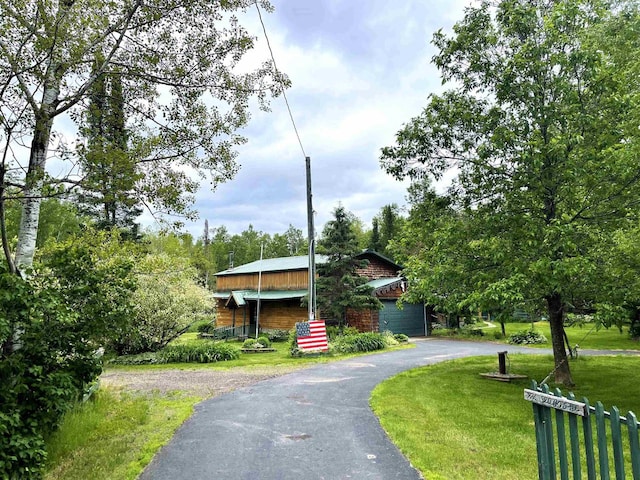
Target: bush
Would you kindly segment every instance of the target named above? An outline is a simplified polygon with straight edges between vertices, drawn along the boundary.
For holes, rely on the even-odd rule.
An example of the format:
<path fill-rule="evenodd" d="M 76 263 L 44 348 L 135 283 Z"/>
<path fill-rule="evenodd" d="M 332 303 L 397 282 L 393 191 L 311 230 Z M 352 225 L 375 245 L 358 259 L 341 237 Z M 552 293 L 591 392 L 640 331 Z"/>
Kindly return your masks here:
<path fill-rule="evenodd" d="M 195 331 L 199 333 L 212 333 L 216 326 L 215 321 L 206 320 L 204 321 L 197 322 L 191 327 L 187 330 L 191 332 Z"/>
<path fill-rule="evenodd" d="M 409 337 L 407 335 L 403 334 L 399 333 L 401 334 L 394 334 L 394 338 L 400 343 L 406 343 L 409 341 Z"/>
<path fill-rule="evenodd" d="M 157 354 L 158 363 L 212 363 L 222 361 L 234 360 L 239 358 L 239 353 L 237 349 L 228 343 L 222 342 L 215 343 L 209 342 L 204 342 L 200 344 L 171 345 L 166 347 Z"/>
<path fill-rule="evenodd" d="M 193 323 L 211 319 L 215 311 L 215 305 L 208 291 L 194 283 L 198 272 L 193 268 L 187 266 L 188 260 L 163 254 L 149 254 L 138 262 L 137 269 L 139 273 L 137 281 L 138 287 L 133 296 L 134 312 L 126 326 L 110 346 L 118 354 L 132 354 L 150 351 L 158 351 L 189 328 Z"/>
<path fill-rule="evenodd" d="M 361 333 L 339 337 L 335 341 L 334 346 L 336 350 L 341 353 L 367 352 L 385 349 L 386 345 L 383 334 L 371 332 L 367 333 Z"/>
<path fill-rule="evenodd" d="M 266 348 L 270 348 L 271 346 L 271 342 L 268 337 L 262 335 L 258 337 L 257 342 L 258 343 L 262 345 L 262 347 Z"/>
<path fill-rule="evenodd" d="M 640 338 L 640 323 L 636 322 L 629 327 L 629 335 L 631 339 L 636 339 Z"/>
<path fill-rule="evenodd" d="M 504 336 L 500 330 L 494 330 L 493 333 L 493 338 L 496 340 L 500 340 L 504 338 Z"/>
<path fill-rule="evenodd" d="M 288 341 L 289 337 L 289 331 L 281 329 L 275 329 L 273 330 L 268 330 L 262 333 L 261 336 L 266 335 L 271 342 L 283 342 Z"/>
<path fill-rule="evenodd" d="M 87 317 L 66 303 L 66 298 L 57 290 L 58 286 L 52 277 L 34 275 L 28 282 L 16 276 L 5 272 L 4 264 L 0 264 L 0 350 L 0 448 L 0 479 L 31 479 L 40 478 L 46 456 L 44 438 L 56 428 L 65 412 L 81 399 L 85 391 L 101 372 L 101 360 L 96 354 L 96 344 L 91 336 L 91 324 L 86 323 Z M 11 348 L 15 332 L 20 332 L 19 348 Z"/>
<path fill-rule="evenodd" d="M 258 343 L 256 339 L 252 338 L 248 338 L 242 343 L 242 348 L 248 349 L 261 348 L 262 346 L 263 345 L 257 346 Z"/>
<path fill-rule="evenodd" d="M 399 341 L 395 339 L 394 335 L 391 331 L 387 330 L 382 333 L 382 335 L 384 340 L 387 347 L 395 346 L 399 345 Z"/>
<path fill-rule="evenodd" d="M 159 363 L 158 356 L 156 352 L 146 352 L 141 354 L 128 355 L 124 355 L 112 358 L 107 363 L 111 365 L 138 365 L 157 364 Z"/>
<path fill-rule="evenodd" d="M 547 343 L 547 338 L 542 334 L 533 330 L 526 330 L 519 332 L 515 333 L 509 336 L 508 342 L 511 344 L 525 345 L 534 344 L 542 344 Z"/>

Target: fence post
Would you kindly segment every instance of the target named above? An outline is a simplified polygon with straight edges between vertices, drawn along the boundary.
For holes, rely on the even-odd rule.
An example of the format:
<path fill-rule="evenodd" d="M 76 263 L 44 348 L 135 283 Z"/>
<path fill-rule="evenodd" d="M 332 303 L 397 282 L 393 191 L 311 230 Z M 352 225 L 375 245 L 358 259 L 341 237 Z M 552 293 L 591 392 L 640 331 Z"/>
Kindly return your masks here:
<path fill-rule="evenodd" d="M 616 479 L 624 479 L 625 477 L 624 459 L 622 443 L 621 421 L 618 407 L 613 406 L 610 415 L 610 427 L 612 436 L 613 454 Z"/>
<path fill-rule="evenodd" d="M 636 416 L 633 412 L 629 411 L 626 416 L 629 438 L 633 476 L 633 480 L 640 480 L 640 448 L 638 436 L 638 424 Z"/>
<path fill-rule="evenodd" d="M 595 409 L 596 426 L 600 472 L 601 480 L 610 480 L 607 443 L 604 408 L 602 403 L 598 401 L 596 404 Z"/>
<path fill-rule="evenodd" d="M 581 471 L 581 463 L 580 452 L 579 437 L 577 415 L 569 415 L 569 429 L 571 446 L 572 466 L 573 476 L 574 480 L 582 480 Z M 574 394 L 571 391 L 568 395 L 569 400 L 575 401 L 576 399 Z"/>

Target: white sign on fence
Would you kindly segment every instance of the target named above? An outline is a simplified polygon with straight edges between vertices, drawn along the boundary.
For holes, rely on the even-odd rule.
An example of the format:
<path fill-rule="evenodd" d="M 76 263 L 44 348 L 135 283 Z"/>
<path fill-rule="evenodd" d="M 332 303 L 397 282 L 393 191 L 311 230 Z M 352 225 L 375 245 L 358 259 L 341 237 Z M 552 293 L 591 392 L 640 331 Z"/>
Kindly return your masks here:
<path fill-rule="evenodd" d="M 525 389 L 524 392 L 524 399 L 540 405 L 581 416 L 589 416 L 589 411 L 585 403 L 580 402 L 557 396 L 540 392 L 535 390 Z"/>

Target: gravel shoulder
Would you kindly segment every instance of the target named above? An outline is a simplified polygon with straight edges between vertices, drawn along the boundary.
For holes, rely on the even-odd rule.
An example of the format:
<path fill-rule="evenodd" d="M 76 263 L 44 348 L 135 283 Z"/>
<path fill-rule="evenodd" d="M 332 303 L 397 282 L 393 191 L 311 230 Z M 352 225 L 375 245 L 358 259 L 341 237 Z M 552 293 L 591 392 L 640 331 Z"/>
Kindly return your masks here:
<path fill-rule="evenodd" d="M 164 394 L 179 391 L 183 393 L 209 398 L 220 395 L 264 380 L 281 376 L 303 368 L 296 366 L 271 367 L 238 367 L 226 370 L 208 369 L 200 369 L 186 370 L 180 369 L 130 370 L 106 370 L 100 377 L 101 386 L 133 392 L 146 393 L 156 392 Z"/>

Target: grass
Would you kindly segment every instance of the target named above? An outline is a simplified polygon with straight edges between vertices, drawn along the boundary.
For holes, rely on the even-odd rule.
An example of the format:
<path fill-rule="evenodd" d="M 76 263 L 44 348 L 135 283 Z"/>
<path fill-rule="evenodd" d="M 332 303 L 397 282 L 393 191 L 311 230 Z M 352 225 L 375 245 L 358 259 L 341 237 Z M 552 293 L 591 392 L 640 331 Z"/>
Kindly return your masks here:
<path fill-rule="evenodd" d="M 178 368 L 183 370 L 212 369 L 224 370 L 238 367 L 258 368 L 288 366 L 297 366 L 301 367 L 312 364 L 323 363 L 340 360 L 362 355 L 364 353 L 344 354 L 330 354 L 306 355 L 299 357 L 291 357 L 288 342 L 273 342 L 271 348 L 275 348 L 275 352 L 255 354 L 251 353 L 240 353 L 240 359 L 206 364 L 183 364 L 137 365 L 109 365 L 106 369 L 133 370 Z M 186 333 L 173 344 L 184 344 L 192 342 L 214 341 L 198 339 L 197 334 Z M 391 350 L 409 348 L 414 348 L 413 344 L 401 344 L 397 346 L 374 352 L 366 352 L 365 354 L 385 353 Z M 231 341 L 229 343 L 241 348 L 243 342 Z"/>
<path fill-rule="evenodd" d="M 577 344 L 583 349 L 620 350 L 640 350 L 640 342 L 629 338 L 628 333 L 628 328 L 624 327 L 622 334 L 617 327 L 595 329 L 593 324 L 587 324 L 581 327 L 579 326 L 565 327 L 566 332 L 569 339 L 569 343 L 573 346 Z M 495 340 L 492 332 L 500 332 L 500 324 L 494 322 L 495 327 L 486 327 L 481 324 L 477 324 L 472 327 L 482 328 L 485 333 L 483 337 L 474 336 L 464 338 L 470 340 L 499 341 L 504 343 L 508 343 L 506 339 Z M 529 345 L 533 347 L 544 348 L 551 348 L 550 338 L 551 339 L 550 327 L 548 322 L 534 322 L 534 329 L 545 335 L 549 341 L 547 344 L 537 345 Z M 531 323 L 506 323 L 505 327 L 507 338 L 512 334 L 518 332 L 531 329 Z M 446 331 L 435 331 L 435 336 L 444 336 Z"/>
<path fill-rule="evenodd" d="M 87 403 L 80 405 L 65 416 L 59 430 L 47 440 L 48 462 L 45 480 L 85 480 L 136 479 L 161 446 L 168 442 L 177 428 L 192 414 L 194 405 L 203 399 L 175 392 L 170 395 L 135 395 L 103 388 Z M 208 364 L 177 364 L 130 366 L 114 366 L 108 368 L 134 370 L 177 368 L 191 370 L 207 368 L 216 369 L 228 369 L 240 367 L 263 368 L 282 366 L 303 366 L 315 363 L 323 363 L 363 355 L 359 354 L 290 357 L 288 342 L 272 343 L 277 352 L 256 354 L 242 354 L 238 360 Z M 186 333 L 173 344 L 208 341 L 197 338 L 197 333 Z M 393 348 L 414 348 L 405 344 Z M 237 342 L 238 349 L 243 344 Z"/>
<path fill-rule="evenodd" d="M 88 402 L 67 413 L 60 428 L 47 441 L 48 460 L 45 480 L 70 480 L 135 479 L 149 462 L 158 449 L 170 439 L 177 428 L 192 414 L 194 405 L 202 399 L 196 397 L 147 395 L 130 395 L 110 390 L 101 390 Z"/>
<path fill-rule="evenodd" d="M 509 383 L 494 382 L 480 377 L 479 373 L 497 371 L 497 359 L 493 357 L 476 357 L 437 364 L 403 373 L 379 385 L 372 394 L 371 403 L 383 426 L 394 442 L 424 476 L 430 479 L 459 479 L 478 478 L 532 480 L 537 478 L 536 448 L 531 404 L 523 400 L 523 389 L 529 386 L 529 381 Z M 633 410 L 640 413 L 640 383 L 635 381 L 639 361 L 634 357 L 581 357 L 570 365 L 577 386 L 574 390 L 577 397 L 587 396 L 592 402 L 602 401 L 606 408 L 616 405 L 622 411 Z M 510 355 L 511 371 L 541 381 L 553 367 L 552 356 Z"/>

